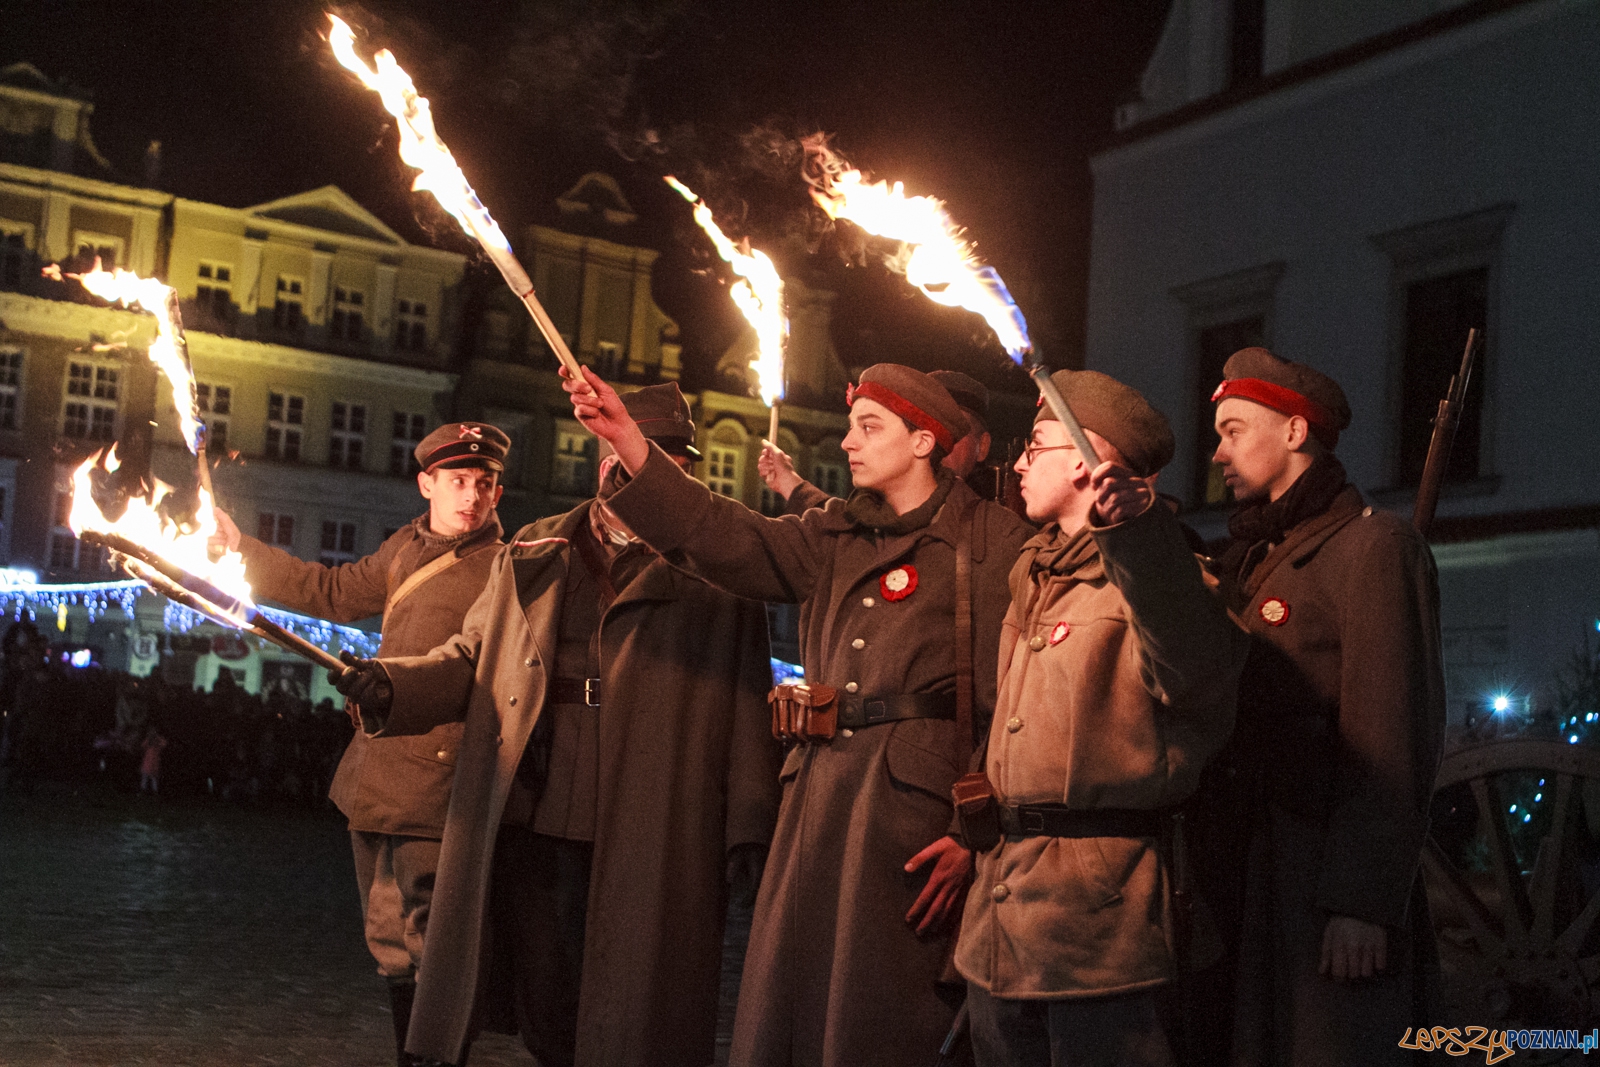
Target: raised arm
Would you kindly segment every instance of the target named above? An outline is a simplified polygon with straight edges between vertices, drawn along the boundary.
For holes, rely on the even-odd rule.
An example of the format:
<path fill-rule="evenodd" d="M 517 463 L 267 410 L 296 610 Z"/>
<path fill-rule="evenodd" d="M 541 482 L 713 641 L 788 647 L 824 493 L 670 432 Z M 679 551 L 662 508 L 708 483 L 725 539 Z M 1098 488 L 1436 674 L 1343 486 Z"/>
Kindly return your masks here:
<path fill-rule="evenodd" d="M 290 610 L 344 624 L 382 613 L 388 594 L 388 571 L 403 540 L 403 530 L 387 539 L 376 552 L 357 561 L 331 567 L 303 560 L 247 535 L 239 535 L 237 544 L 256 598 L 276 601 Z"/>

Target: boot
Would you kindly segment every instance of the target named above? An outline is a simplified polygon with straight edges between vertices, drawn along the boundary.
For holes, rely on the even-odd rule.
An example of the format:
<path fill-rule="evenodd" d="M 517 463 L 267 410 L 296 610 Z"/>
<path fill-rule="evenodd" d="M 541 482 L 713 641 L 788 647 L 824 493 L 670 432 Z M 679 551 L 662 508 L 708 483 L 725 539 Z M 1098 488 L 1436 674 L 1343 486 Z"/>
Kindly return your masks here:
<path fill-rule="evenodd" d="M 399 981 L 388 983 L 396 1045 L 397 1067 L 413 1067 L 418 1062 L 405 1051 L 405 1047 L 416 989 L 415 983 L 411 981 Z"/>

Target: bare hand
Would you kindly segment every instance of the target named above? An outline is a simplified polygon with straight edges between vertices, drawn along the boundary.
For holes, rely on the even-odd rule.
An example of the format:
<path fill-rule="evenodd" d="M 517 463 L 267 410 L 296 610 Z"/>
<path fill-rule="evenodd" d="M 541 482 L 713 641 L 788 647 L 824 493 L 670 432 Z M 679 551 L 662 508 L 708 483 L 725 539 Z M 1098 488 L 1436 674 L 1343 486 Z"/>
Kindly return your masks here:
<path fill-rule="evenodd" d="M 1319 973 L 1338 979 L 1368 978 L 1386 969 L 1387 961 L 1386 947 L 1387 935 L 1385 928 L 1380 925 L 1351 917 L 1335 915 L 1329 918 L 1325 928 Z"/>
<path fill-rule="evenodd" d="M 636 474 L 649 457 L 649 444 L 630 415 L 617 392 L 587 367 L 582 367 L 584 381 L 575 380 L 564 365 L 559 369 L 563 388 L 569 395 L 577 420 L 593 433 L 610 444 L 629 475 Z"/>
<path fill-rule="evenodd" d="M 927 882 L 906 916 L 906 922 L 915 926 L 919 936 L 942 931 L 958 916 L 965 899 L 973 868 L 972 854 L 953 837 L 945 836 L 932 843 L 907 862 L 904 868 L 907 873 L 913 873 L 934 862 L 934 867 Z"/>
<path fill-rule="evenodd" d="M 240 530 L 228 514 L 220 508 L 214 508 L 213 512 L 218 530 L 208 540 L 208 547 L 228 551 L 238 551 L 241 537 Z"/>
<path fill-rule="evenodd" d="M 758 472 L 769 489 L 785 499 L 791 496 L 802 480 L 795 471 L 791 457 L 770 441 L 763 441 L 763 447 L 758 459 Z"/>
<path fill-rule="evenodd" d="M 1091 474 L 1091 482 L 1096 494 L 1096 510 L 1106 526 L 1116 525 L 1136 517 L 1148 509 L 1157 497 L 1150 479 L 1138 477 L 1128 469 L 1112 461 L 1100 463 Z"/>

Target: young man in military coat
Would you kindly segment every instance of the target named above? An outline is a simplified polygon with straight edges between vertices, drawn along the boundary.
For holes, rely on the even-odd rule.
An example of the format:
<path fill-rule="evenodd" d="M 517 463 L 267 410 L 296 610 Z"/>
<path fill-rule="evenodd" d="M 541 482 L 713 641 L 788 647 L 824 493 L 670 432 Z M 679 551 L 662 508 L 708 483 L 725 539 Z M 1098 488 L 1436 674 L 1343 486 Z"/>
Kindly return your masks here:
<path fill-rule="evenodd" d="M 999 839 L 980 853 L 956 953 L 956 965 L 968 981 L 974 1052 L 979 1067 L 1132 1067 L 1175 1063 L 1159 1014 L 1155 991 L 1175 977 L 1178 955 L 1170 843 L 1174 807 L 1195 789 L 1203 763 L 1223 746 L 1232 727 L 1237 680 L 1248 644 L 1191 550 L 1172 510 L 1156 499 L 1154 480 L 1175 449 L 1167 420 L 1132 389 L 1097 371 L 1057 371 L 1052 379 L 1081 422 L 1101 462 L 1092 469 L 1048 407 L 1040 408 L 1029 445 L 1016 465 L 1029 518 L 1046 525 L 1026 546 L 1011 573 L 1012 600 L 1000 638 L 999 689 L 984 768 L 997 803 L 991 811 Z"/>
<path fill-rule="evenodd" d="M 431 732 L 442 722 L 466 722 L 408 1048 L 433 1060 L 456 1064 L 486 1004 L 481 989 L 490 972 L 510 971 L 510 1011 L 528 1049 L 547 1067 L 704 1067 L 714 1059 L 724 910 L 731 882 L 755 883 L 776 820 L 781 751 L 770 733 L 765 699 L 772 679 L 765 607 L 720 591 L 674 568 L 634 536 L 613 509 L 616 456 L 601 461 L 599 498 L 520 530 L 459 631 L 427 655 L 364 662 L 339 683 L 356 693 L 365 721 L 383 737 Z M 692 462 L 694 426 L 676 383 L 630 392 L 625 408 L 675 470 Z"/>
<path fill-rule="evenodd" d="M 510 439 L 488 423 L 467 422 L 442 425 L 417 445 L 418 486 L 430 510 L 389 537 L 376 552 L 358 561 L 331 567 L 305 561 L 241 533 L 228 515 L 218 510 L 219 542 L 240 551 L 256 596 L 278 602 L 292 610 L 343 623 L 383 613 L 381 655 L 416 655 L 427 651 L 459 630 L 467 609 L 482 590 L 501 546 L 502 531 L 495 510 L 503 490 L 498 481 Z M 462 728 L 451 722 L 418 737 L 374 739 L 356 731 L 339 765 L 329 794 L 349 822 L 368 946 L 389 983 L 399 1062 L 408 1063 L 403 1048 L 428 919 L 436 869 Z"/>
<path fill-rule="evenodd" d="M 1407 522 L 1366 505 L 1332 452 L 1351 415 L 1343 391 L 1330 377 L 1257 347 L 1233 354 L 1213 398 L 1220 443 L 1214 457 L 1241 506 L 1228 524 L 1232 541 L 1218 563 L 1220 575 L 1254 643 L 1241 685 L 1236 749 L 1252 802 L 1232 1062 L 1249 1067 L 1404 1063 L 1408 1054 L 1397 1047 L 1408 1026 L 1428 1023 L 1412 1016 L 1418 960 L 1412 935 L 1431 936 L 1418 871 L 1443 736 L 1444 702 L 1435 568 L 1426 542 Z"/>
<path fill-rule="evenodd" d="M 994 641 L 1009 595 L 1004 579 L 1028 531 L 1012 513 L 980 499 L 939 462 L 966 429 L 959 409 L 944 387 L 912 368 L 882 364 L 867 369 L 851 392 L 850 430 L 843 443 L 857 490 L 799 516 L 768 519 L 690 478 L 636 428 L 615 393 L 594 377 L 565 383 L 579 419 L 612 445 L 631 478 L 610 501 L 622 521 L 675 564 L 742 597 L 800 604 L 801 649 L 807 683 L 833 719 L 791 750 L 782 768 L 783 802 L 747 951 L 730 1061 L 743 1067 L 927 1067 L 954 1017 L 934 988 L 948 954 L 947 920 L 955 917 L 970 871 L 970 854 L 950 836 L 950 788 L 970 757 L 975 736 L 993 707 Z M 973 689 L 965 736 L 960 725 L 964 674 Z M 957 618 L 965 614 L 969 632 L 958 639 Z"/>

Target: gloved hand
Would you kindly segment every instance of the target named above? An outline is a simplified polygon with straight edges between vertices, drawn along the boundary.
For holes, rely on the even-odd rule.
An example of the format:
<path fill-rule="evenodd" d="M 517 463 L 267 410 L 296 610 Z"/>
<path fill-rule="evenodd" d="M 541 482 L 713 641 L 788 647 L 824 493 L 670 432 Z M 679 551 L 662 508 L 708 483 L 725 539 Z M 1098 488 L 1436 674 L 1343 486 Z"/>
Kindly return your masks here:
<path fill-rule="evenodd" d="M 393 688 L 386 670 L 378 659 L 366 659 L 357 657 L 348 650 L 341 650 L 340 659 L 346 666 L 341 672 L 329 671 L 329 681 L 339 692 L 360 708 L 364 716 L 380 718 L 387 716 L 392 706 Z"/>

